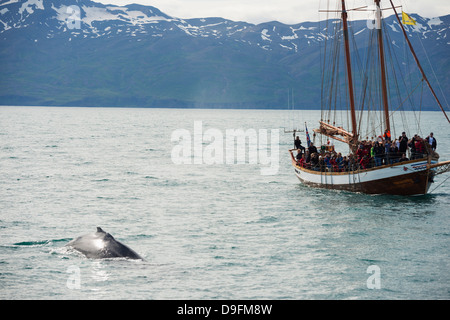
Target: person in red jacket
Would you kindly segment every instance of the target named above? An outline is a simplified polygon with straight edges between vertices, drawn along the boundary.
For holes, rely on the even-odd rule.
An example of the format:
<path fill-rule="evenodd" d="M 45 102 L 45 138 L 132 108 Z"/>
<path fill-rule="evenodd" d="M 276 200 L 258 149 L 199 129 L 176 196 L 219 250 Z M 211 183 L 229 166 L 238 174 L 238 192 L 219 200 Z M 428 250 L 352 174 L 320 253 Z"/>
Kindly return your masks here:
<path fill-rule="evenodd" d="M 423 139 L 419 136 L 417 136 L 417 138 L 415 141 L 415 148 L 416 158 L 420 158 L 424 157 L 425 152 L 425 147 Z"/>
<path fill-rule="evenodd" d="M 364 157 L 360 160 L 359 165 L 360 163 L 360 168 L 362 169 L 366 169 L 370 167 L 370 157 L 368 155 L 364 155 Z"/>
<path fill-rule="evenodd" d="M 363 144 L 360 144 L 360 145 L 357 151 L 356 150 L 357 161 L 360 162 L 363 157 L 367 154 L 367 150 L 365 149 Z"/>

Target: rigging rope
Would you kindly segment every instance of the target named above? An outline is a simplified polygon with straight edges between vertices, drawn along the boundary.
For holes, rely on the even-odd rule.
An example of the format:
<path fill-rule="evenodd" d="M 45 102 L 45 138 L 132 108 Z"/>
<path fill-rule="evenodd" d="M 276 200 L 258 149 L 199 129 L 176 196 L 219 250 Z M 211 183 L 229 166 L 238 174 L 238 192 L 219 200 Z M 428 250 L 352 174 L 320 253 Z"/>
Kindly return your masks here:
<path fill-rule="evenodd" d="M 445 95 L 443 91 L 440 83 L 437 77 L 433 67 L 423 44 L 423 43 L 420 38 L 419 34 L 416 34 L 417 38 L 418 38 L 426 57 L 431 69 L 431 70 L 438 85 L 445 102 L 446 102 L 447 108 L 448 109 L 449 109 L 449 105 Z"/>
<path fill-rule="evenodd" d="M 444 183 L 450 178 L 450 176 L 446 178 L 443 182 L 438 185 L 430 192 L 428 193 L 431 194 L 433 192 Z"/>

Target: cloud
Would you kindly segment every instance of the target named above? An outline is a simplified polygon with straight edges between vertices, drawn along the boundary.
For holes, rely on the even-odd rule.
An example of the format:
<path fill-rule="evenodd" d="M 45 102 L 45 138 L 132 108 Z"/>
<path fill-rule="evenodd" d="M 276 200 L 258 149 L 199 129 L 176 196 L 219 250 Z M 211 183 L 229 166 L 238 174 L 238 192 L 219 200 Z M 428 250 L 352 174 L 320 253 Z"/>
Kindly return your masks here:
<path fill-rule="evenodd" d="M 450 14 L 450 1 L 446 0 L 430 0 L 426 1 L 420 0 L 410 0 L 409 2 L 403 5 L 403 9 L 405 12 L 416 13 L 426 17 L 433 17 L 442 16 Z"/>
<path fill-rule="evenodd" d="M 219 17 L 239 21 L 244 21 L 252 23 L 259 23 L 271 21 L 278 21 L 288 24 L 293 24 L 306 21 L 316 21 L 324 19 L 324 14 L 319 15 L 318 10 L 327 6 L 327 0 L 304 0 L 300 1 L 294 0 L 185 0 L 93 0 L 106 4 L 126 5 L 132 3 L 137 3 L 156 7 L 165 13 L 172 16 L 182 18 Z M 450 13 L 450 0 L 409 0 L 407 4 L 402 0 L 393 0 L 396 5 L 402 4 L 404 11 L 411 13 L 417 13 L 426 17 L 433 17 L 446 15 Z M 373 0 L 369 0 L 353 1 L 347 1 L 348 7 L 366 5 L 373 5 Z M 389 2 L 384 4 L 384 7 L 388 6 Z"/>
<path fill-rule="evenodd" d="M 316 0 L 298 2 L 293 0 L 279 0 L 275 1 L 271 0 L 93 0 L 106 4 L 124 5 L 132 3 L 137 3 L 156 7 L 165 13 L 169 15 L 181 18 L 220 17 L 238 21 L 244 21 L 252 23 L 260 23 L 274 20 L 289 24 L 293 24 L 305 21 L 316 21 L 319 19 L 318 12 L 318 4 Z"/>

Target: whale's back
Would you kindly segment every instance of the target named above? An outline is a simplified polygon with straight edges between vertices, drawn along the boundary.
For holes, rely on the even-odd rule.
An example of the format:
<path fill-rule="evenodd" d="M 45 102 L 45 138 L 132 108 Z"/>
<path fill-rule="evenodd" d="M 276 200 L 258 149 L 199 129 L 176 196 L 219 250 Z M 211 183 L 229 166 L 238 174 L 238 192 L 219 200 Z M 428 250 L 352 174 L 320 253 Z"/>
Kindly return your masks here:
<path fill-rule="evenodd" d="M 127 246 L 116 240 L 115 240 L 113 236 L 98 227 L 97 232 L 81 236 L 69 242 L 67 245 L 80 252 L 88 258 L 96 259 L 109 258 L 123 257 L 131 259 L 143 259 L 136 252 Z"/>

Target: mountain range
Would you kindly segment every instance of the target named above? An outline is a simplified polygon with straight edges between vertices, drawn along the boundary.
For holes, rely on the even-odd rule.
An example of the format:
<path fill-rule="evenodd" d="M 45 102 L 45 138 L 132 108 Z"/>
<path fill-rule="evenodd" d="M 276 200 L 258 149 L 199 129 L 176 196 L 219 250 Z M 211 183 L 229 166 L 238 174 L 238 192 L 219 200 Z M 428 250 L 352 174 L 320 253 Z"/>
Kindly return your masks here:
<path fill-rule="evenodd" d="M 0 2 L 0 105 L 92 106 L 107 107 L 198 107 L 221 108 L 288 108 L 288 90 L 294 90 L 296 108 L 320 108 L 321 82 L 321 49 L 327 38 L 327 27 L 334 22 L 305 22 L 289 25 L 274 21 L 255 25 L 250 23 L 217 18 L 183 19 L 169 16 L 154 7 L 133 4 L 125 6 L 106 5 L 86 0 L 8 0 Z M 425 48 L 428 55 L 423 62 L 424 69 L 436 75 L 437 79 L 429 77 L 432 82 L 439 81 L 443 94 L 450 93 L 450 42 L 447 38 L 450 21 L 450 15 L 429 19 L 412 14 L 418 24 L 406 27 L 412 41 L 421 50 Z M 406 47 L 398 45 L 402 35 L 394 15 L 385 19 L 387 26 L 392 29 L 391 41 L 400 58 L 405 56 Z M 369 32 L 366 21 L 355 21 L 351 23 L 356 39 Z M 427 94 L 424 98 L 425 105 L 433 103 Z M 432 62 L 433 70 L 428 62 Z"/>

